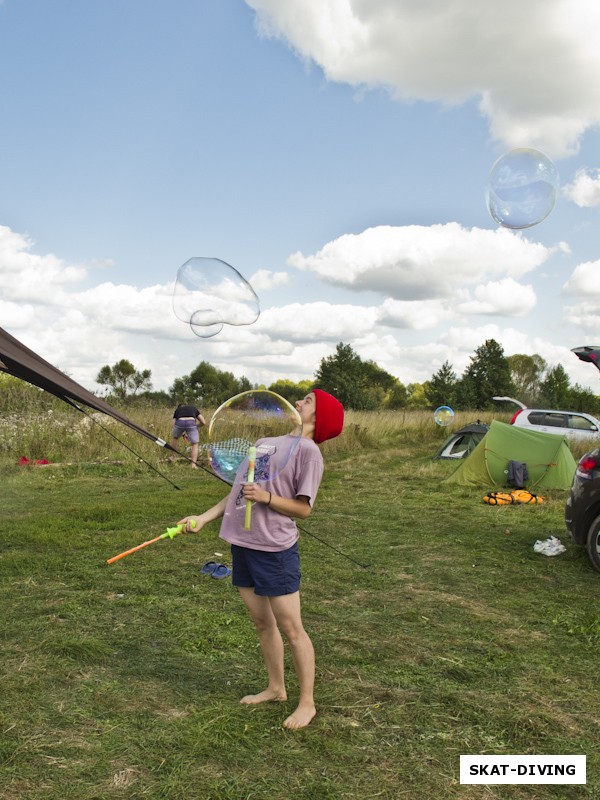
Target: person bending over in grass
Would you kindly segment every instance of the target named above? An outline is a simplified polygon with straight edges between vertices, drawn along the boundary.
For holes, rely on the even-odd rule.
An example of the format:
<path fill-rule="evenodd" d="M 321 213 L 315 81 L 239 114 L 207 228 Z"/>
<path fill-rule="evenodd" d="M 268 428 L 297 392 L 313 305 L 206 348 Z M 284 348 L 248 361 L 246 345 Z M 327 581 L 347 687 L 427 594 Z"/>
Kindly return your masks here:
<path fill-rule="evenodd" d="M 177 450 L 178 439 L 183 436 L 191 443 L 191 464 L 192 468 L 197 468 L 197 463 L 199 444 L 199 438 L 198 427 L 205 426 L 205 420 L 199 409 L 192 405 L 180 403 L 175 410 L 173 416 L 173 425 L 171 443 L 173 449 Z M 177 456 L 172 456 L 171 460 L 175 460 Z"/>
<path fill-rule="evenodd" d="M 329 393 L 315 389 L 295 404 L 302 421 L 302 436 L 288 457 L 282 440 L 287 438 L 261 440 L 267 455 L 261 457 L 253 483 L 244 482 L 245 475 L 238 475 L 228 496 L 202 514 L 188 516 L 179 521 L 186 532 L 198 532 L 208 523 L 222 517 L 220 537 L 232 545 L 232 582 L 238 589 L 257 631 L 268 677 L 267 687 L 261 692 L 243 697 L 241 703 L 250 705 L 287 699 L 284 675 L 284 646 L 282 632 L 290 646 L 300 691 L 297 709 L 283 723 L 287 729 L 305 728 L 316 714 L 314 698 L 315 656 L 312 643 L 303 626 L 301 615 L 300 588 L 299 534 L 294 518 L 306 519 L 311 512 L 323 474 L 323 458 L 317 444 L 340 435 L 344 422 L 343 405 Z M 254 503 L 250 531 L 244 529 L 246 500 Z M 289 457 L 289 461 L 277 467 L 278 458 Z"/>

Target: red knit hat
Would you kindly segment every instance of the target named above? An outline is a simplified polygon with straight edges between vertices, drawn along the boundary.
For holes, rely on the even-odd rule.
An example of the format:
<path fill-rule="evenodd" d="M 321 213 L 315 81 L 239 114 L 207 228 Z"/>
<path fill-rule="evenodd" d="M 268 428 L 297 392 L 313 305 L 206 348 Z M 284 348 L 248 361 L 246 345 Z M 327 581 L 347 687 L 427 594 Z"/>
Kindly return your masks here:
<path fill-rule="evenodd" d="M 312 389 L 316 400 L 314 440 L 316 444 L 337 437 L 342 431 L 344 423 L 344 407 L 337 399 L 330 394 L 320 389 Z"/>

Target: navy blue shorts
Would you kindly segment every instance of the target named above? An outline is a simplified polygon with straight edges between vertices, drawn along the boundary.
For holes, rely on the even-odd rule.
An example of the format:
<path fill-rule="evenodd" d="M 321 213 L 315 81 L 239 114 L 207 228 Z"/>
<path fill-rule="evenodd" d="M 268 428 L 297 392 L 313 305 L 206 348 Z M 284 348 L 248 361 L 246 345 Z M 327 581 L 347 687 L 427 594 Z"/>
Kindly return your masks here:
<path fill-rule="evenodd" d="M 239 546 L 232 544 L 232 582 L 234 586 L 242 588 L 254 588 L 255 594 L 270 597 L 285 595 L 299 591 L 301 573 L 298 546 L 297 542 L 285 551 L 272 552 L 262 551 Z"/>

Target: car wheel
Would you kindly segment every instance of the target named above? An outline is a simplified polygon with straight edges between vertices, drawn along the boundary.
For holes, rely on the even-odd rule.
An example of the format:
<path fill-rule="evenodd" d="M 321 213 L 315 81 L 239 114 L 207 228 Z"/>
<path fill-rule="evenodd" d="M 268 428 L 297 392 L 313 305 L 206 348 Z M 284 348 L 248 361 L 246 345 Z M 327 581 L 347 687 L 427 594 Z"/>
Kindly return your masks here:
<path fill-rule="evenodd" d="M 592 522 L 588 530 L 586 546 L 589 557 L 595 569 L 600 572 L 600 516 L 597 516 Z"/>

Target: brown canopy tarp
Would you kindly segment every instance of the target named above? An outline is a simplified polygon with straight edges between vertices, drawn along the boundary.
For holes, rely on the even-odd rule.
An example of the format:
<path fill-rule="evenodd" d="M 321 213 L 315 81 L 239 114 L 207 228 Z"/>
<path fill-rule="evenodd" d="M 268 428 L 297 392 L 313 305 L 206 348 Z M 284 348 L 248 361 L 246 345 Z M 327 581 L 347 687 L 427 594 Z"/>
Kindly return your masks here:
<path fill-rule="evenodd" d="M 81 411 L 77 404 L 81 404 L 110 416 L 159 445 L 173 451 L 169 444 L 144 429 L 103 400 L 90 392 L 39 356 L 0 327 L 0 370 L 28 382 L 52 394 Z"/>

